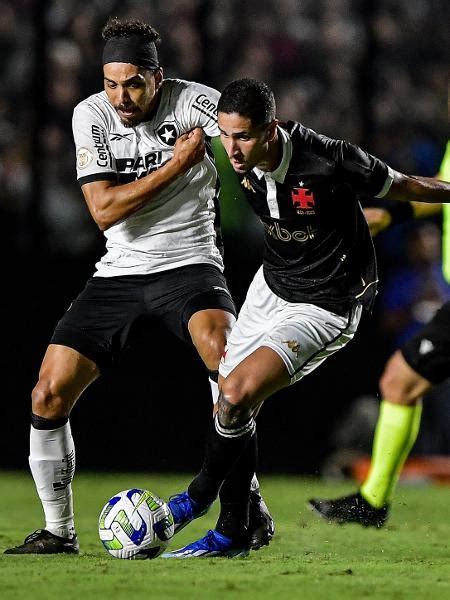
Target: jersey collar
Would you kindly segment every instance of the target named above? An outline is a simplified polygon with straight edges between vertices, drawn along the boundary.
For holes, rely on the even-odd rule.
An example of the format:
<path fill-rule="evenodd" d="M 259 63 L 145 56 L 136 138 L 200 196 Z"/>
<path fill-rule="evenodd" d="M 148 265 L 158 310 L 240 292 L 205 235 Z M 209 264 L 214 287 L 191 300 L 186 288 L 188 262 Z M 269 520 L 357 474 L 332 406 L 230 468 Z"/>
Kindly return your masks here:
<path fill-rule="evenodd" d="M 278 167 L 273 172 L 266 172 L 256 167 L 254 167 L 253 171 L 260 180 L 264 175 L 268 176 L 279 183 L 284 183 L 284 182 L 292 156 L 292 141 L 289 135 L 285 130 L 278 126 L 277 127 L 277 131 L 282 147 L 282 158 Z"/>

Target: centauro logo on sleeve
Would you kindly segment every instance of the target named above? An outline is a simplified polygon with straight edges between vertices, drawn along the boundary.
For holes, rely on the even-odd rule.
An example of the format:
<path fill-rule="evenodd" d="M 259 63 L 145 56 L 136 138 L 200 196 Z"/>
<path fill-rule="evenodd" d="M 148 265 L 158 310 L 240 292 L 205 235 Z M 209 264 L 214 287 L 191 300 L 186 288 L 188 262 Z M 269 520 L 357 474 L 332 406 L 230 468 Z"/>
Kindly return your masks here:
<path fill-rule="evenodd" d="M 106 134 L 103 128 L 97 125 L 92 125 L 91 132 L 94 145 L 94 148 L 97 153 L 97 165 L 100 167 L 111 167 L 112 163 L 110 151 L 107 142 Z"/>
<path fill-rule="evenodd" d="M 199 111 L 213 119 L 215 122 L 217 111 L 217 105 L 212 101 L 203 93 L 196 97 L 193 104 L 193 108 Z"/>

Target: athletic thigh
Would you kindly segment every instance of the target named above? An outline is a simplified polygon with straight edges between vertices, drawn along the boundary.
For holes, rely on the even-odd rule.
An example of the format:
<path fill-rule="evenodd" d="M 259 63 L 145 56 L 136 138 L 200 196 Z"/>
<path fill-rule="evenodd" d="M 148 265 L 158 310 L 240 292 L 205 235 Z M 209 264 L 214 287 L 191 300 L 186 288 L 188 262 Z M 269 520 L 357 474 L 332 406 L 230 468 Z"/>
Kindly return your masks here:
<path fill-rule="evenodd" d="M 257 349 L 264 346 L 272 349 L 283 361 L 289 374 L 291 385 L 316 368 L 329 356 L 347 344 L 354 337 L 361 315 L 361 305 L 355 305 L 348 315 L 341 316 L 311 304 L 287 302 L 273 293 L 267 285 L 261 268 L 257 273 L 250 286 L 246 298 L 235 325 L 228 340 L 226 351 L 220 365 L 220 375 L 226 377 L 240 363 Z"/>
<path fill-rule="evenodd" d="M 189 326 L 192 316 L 201 311 L 210 311 L 206 326 L 227 326 L 228 318 L 223 312 L 236 316 L 236 309 L 223 274 L 216 266 L 201 263 L 167 271 L 161 275 L 160 281 L 154 283 L 145 290 L 146 309 L 165 326 L 172 333 L 185 342 L 192 343 Z"/>
<path fill-rule="evenodd" d="M 411 368 L 424 378 L 434 384 L 439 383 L 450 377 L 450 302 L 446 302 L 438 311 L 429 323 L 423 327 L 420 331 L 403 345 L 400 350 L 404 358 Z"/>

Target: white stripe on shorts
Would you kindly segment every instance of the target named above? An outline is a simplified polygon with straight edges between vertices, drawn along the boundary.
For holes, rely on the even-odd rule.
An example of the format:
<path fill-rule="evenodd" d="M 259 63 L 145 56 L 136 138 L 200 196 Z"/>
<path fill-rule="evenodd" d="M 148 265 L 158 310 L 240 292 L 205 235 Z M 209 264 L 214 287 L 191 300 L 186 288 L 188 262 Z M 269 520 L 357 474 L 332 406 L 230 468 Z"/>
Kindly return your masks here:
<path fill-rule="evenodd" d="M 360 320 L 362 308 L 360 304 L 355 304 L 349 314 L 341 316 L 312 304 L 306 303 L 291 303 L 282 299 L 272 292 L 265 281 L 261 266 L 249 287 L 246 299 L 241 309 L 228 341 L 225 355 L 218 370 L 224 378 L 242 361 L 260 347 L 266 346 L 274 350 L 283 359 L 291 379 L 291 384 L 296 382 L 319 366 L 329 356 L 343 347 L 353 338 Z"/>

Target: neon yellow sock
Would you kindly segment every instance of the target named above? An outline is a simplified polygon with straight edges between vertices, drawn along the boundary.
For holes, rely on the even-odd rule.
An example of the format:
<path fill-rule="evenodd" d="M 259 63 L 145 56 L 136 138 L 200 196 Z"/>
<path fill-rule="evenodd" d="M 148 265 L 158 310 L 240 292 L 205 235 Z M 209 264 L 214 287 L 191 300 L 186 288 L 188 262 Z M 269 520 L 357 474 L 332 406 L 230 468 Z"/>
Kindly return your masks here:
<path fill-rule="evenodd" d="M 403 465 L 416 440 L 420 425 L 422 406 L 421 401 L 413 406 L 405 406 L 382 400 L 380 407 L 380 412 L 374 438 L 371 467 L 367 478 L 361 487 L 361 494 L 374 507 L 379 508 L 390 502 Z"/>

